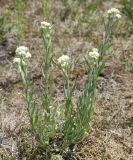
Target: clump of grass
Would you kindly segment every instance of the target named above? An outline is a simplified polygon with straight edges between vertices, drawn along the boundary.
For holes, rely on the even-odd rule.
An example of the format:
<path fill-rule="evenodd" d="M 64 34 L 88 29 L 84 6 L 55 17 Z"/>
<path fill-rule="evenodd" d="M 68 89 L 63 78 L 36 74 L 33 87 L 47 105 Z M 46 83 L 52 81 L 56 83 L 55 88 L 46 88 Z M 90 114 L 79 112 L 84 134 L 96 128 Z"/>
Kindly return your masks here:
<path fill-rule="evenodd" d="M 78 0 L 63 0 L 64 4 L 69 6 L 70 7 L 74 6 L 72 5 Z"/>
<path fill-rule="evenodd" d="M 16 15 L 16 19 L 15 24 L 17 28 L 17 37 L 19 42 L 21 42 L 21 41 L 24 37 L 24 17 L 23 12 L 24 8 L 24 4 L 22 0 L 14 0 L 15 8 Z"/>
<path fill-rule="evenodd" d="M 9 17 L 9 10 L 7 8 L 3 8 L 2 10 L 2 14 L 0 16 L 0 35 L 1 33 L 0 39 L 0 43 L 2 43 L 4 34 L 11 31 L 12 26 L 8 25 L 7 26 L 7 22 Z"/>
<path fill-rule="evenodd" d="M 120 4 L 122 5 L 122 13 L 128 18 L 129 22 L 130 23 L 126 22 L 126 30 L 127 30 L 129 34 L 133 34 L 133 26 L 132 28 L 133 24 L 133 0 L 120 0 Z"/>
<path fill-rule="evenodd" d="M 103 0 L 94 0 L 94 1 L 87 3 L 89 2 L 85 2 L 85 7 L 88 13 L 88 14 L 94 12 L 97 8 L 101 6 L 103 2 Z"/>
<path fill-rule="evenodd" d="M 72 104 L 74 91 L 76 87 L 76 80 L 72 85 L 70 82 L 70 75 L 73 62 L 69 56 L 63 55 L 54 62 L 59 69 L 63 77 L 64 81 L 64 102 L 60 105 L 58 101 L 54 102 L 52 100 L 52 96 L 49 89 L 49 71 L 52 61 L 51 45 L 52 33 L 52 25 L 45 21 L 41 23 L 41 32 L 44 48 L 44 52 L 42 70 L 43 85 L 41 87 L 41 101 L 38 106 L 36 102 L 33 98 L 34 92 L 30 87 L 30 78 L 29 73 L 27 69 L 27 59 L 32 57 L 27 47 L 21 46 L 16 50 L 16 54 L 18 57 L 14 59 L 14 62 L 17 63 L 24 90 L 24 96 L 25 104 L 29 118 L 30 123 L 33 131 L 38 141 L 45 151 L 46 155 L 45 160 L 54 159 L 62 160 L 64 155 L 72 152 L 76 144 L 80 143 L 88 135 L 89 125 L 93 111 L 93 105 L 95 101 L 95 92 L 97 79 L 103 68 L 104 68 L 105 62 L 104 56 L 111 45 L 112 34 L 112 30 L 114 25 L 118 20 L 121 16 L 119 10 L 113 8 L 106 13 L 105 20 L 105 31 L 102 43 L 99 48 L 93 48 L 92 51 L 88 51 L 87 55 L 85 56 L 85 60 L 88 70 L 88 76 L 85 82 L 83 90 L 81 95 L 77 98 L 76 107 L 77 108 L 74 110 L 73 102 Z"/>
<path fill-rule="evenodd" d="M 49 10 L 49 0 L 42 0 L 42 4 L 43 12 L 43 19 L 46 21 L 50 20 L 49 19 L 48 15 L 50 14 L 48 14 Z"/>
<path fill-rule="evenodd" d="M 122 6 L 122 11 L 132 22 L 133 25 L 133 1 L 131 0 L 121 0 L 120 2 Z"/>
<path fill-rule="evenodd" d="M 5 25 L 8 15 L 9 17 L 9 13 L 8 9 L 4 8 L 6 9 L 3 9 L 3 13 L 0 17 L 0 29 L 1 31 L 5 31 Z"/>

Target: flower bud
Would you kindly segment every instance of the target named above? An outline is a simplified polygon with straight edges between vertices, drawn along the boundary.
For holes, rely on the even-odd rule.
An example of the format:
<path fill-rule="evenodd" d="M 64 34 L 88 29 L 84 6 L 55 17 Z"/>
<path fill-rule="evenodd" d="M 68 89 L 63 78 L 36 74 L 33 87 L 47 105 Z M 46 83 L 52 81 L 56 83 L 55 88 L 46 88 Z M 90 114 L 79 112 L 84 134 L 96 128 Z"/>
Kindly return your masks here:
<path fill-rule="evenodd" d="M 27 58 L 31 58 L 31 55 L 28 48 L 24 46 L 21 46 L 17 48 L 15 52 L 16 52 L 16 55 L 22 57 Z"/>
<path fill-rule="evenodd" d="M 99 53 L 97 48 L 93 48 L 91 52 L 89 52 L 89 56 L 94 59 L 97 60 L 99 57 Z"/>
<path fill-rule="evenodd" d="M 66 55 L 62 55 L 62 56 L 58 58 L 58 63 L 62 68 L 63 66 L 63 68 L 68 66 L 70 61 L 70 57 Z"/>
<path fill-rule="evenodd" d="M 49 23 L 45 21 L 42 21 L 41 24 L 40 28 L 43 29 L 47 29 L 51 30 L 52 29 L 52 25 Z"/>
<path fill-rule="evenodd" d="M 108 10 L 106 16 L 107 18 L 111 17 L 112 18 L 120 19 L 121 17 L 120 11 L 119 10 L 115 8 L 112 8 Z"/>

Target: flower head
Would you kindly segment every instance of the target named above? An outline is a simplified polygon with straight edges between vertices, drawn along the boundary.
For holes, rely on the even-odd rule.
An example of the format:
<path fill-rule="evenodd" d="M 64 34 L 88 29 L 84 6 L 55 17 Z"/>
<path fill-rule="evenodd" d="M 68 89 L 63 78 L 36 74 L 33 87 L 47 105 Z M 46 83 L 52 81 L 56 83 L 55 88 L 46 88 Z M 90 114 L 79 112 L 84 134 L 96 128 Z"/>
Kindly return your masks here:
<path fill-rule="evenodd" d="M 115 8 L 112 8 L 108 10 L 106 16 L 107 18 L 111 17 L 112 18 L 120 19 L 121 17 L 120 11 L 119 10 Z"/>
<path fill-rule="evenodd" d="M 13 63 L 20 63 L 21 61 L 21 59 L 19 58 L 14 58 Z"/>
<path fill-rule="evenodd" d="M 47 29 L 51 30 L 52 26 L 51 24 L 45 21 L 42 21 L 41 24 L 40 28 L 43 29 Z"/>
<path fill-rule="evenodd" d="M 13 63 L 20 64 L 18 65 L 22 64 L 24 66 L 27 64 L 20 58 L 14 58 Z"/>
<path fill-rule="evenodd" d="M 17 48 L 16 51 L 16 55 L 19 56 L 26 58 L 31 58 L 31 55 L 28 48 L 24 46 L 21 46 Z"/>
<path fill-rule="evenodd" d="M 97 48 L 93 48 L 91 52 L 89 52 L 89 56 L 94 59 L 97 60 L 99 57 L 99 53 Z"/>
<path fill-rule="evenodd" d="M 69 65 L 70 57 L 66 55 L 62 55 L 62 56 L 58 58 L 58 64 L 62 66 L 60 67 L 67 67 Z"/>

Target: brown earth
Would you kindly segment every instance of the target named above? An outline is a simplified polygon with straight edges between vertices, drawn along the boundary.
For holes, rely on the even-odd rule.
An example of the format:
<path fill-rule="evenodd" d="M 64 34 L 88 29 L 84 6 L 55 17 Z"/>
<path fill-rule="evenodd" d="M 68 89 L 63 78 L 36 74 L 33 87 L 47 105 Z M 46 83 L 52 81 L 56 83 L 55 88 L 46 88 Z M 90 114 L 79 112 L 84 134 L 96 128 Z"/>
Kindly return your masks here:
<path fill-rule="evenodd" d="M 133 123 L 133 35 L 127 33 L 125 26 L 127 19 L 123 16 L 120 22 L 114 31 L 113 43 L 106 57 L 107 60 L 105 68 L 101 75 L 98 78 L 96 94 L 96 102 L 94 108 L 94 115 L 93 115 L 88 136 L 84 142 L 79 145 L 79 149 L 75 152 L 72 159 L 83 160 L 133 160 L 133 141 L 131 133 L 131 127 Z M 32 135 L 27 116 L 24 106 L 22 86 L 19 77 L 16 67 L 12 62 L 15 55 L 15 49 L 21 43 L 17 41 L 15 26 L 10 33 L 1 34 L 3 39 L 0 45 L 0 128 L 0 155 L 2 160 L 38 160 L 43 159 L 43 151 L 37 148 L 37 143 Z M 53 25 L 54 32 L 53 35 L 53 45 L 52 43 L 53 56 L 55 59 L 62 54 L 68 54 L 74 59 L 75 57 L 80 56 L 80 61 L 72 74 L 72 80 L 77 79 L 79 86 L 76 91 L 75 96 L 82 89 L 83 83 L 86 77 L 86 70 L 83 64 L 83 55 L 88 48 L 97 47 L 101 40 L 103 31 L 102 16 L 106 10 L 112 7 L 118 8 L 122 7 L 118 4 L 118 0 L 104 0 L 92 13 L 85 10 L 84 2 L 79 5 L 75 5 L 71 8 L 65 6 L 61 0 L 51 0 L 50 5 L 49 14 L 50 20 Z M 33 74 L 32 81 L 34 85 L 36 93 L 36 98 L 38 98 L 39 85 L 41 82 L 41 67 L 43 49 L 42 42 L 39 33 L 39 27 L 42 16 L 41 1 L 32 0 L 28 0 L 23 2 L 25 3 L 24 13 L 25 21 L 25 37 L 21 45 L 25 45 L 29 47 L 32 54 L 32 58 L 29 64 L 29 68 Z M 51 66 L 51 87 L 50 89 L 54 96 L 54 98 L 62 99 L 61 86 L 63 82 L 58 70 Z M 14 5 L 12 1 L 8 0 L 0 2 L 0 15 L 6 6 L 10 12 L 10 18 L 8 18 L 7 23 L 13 23 L 15 18 Z"/>

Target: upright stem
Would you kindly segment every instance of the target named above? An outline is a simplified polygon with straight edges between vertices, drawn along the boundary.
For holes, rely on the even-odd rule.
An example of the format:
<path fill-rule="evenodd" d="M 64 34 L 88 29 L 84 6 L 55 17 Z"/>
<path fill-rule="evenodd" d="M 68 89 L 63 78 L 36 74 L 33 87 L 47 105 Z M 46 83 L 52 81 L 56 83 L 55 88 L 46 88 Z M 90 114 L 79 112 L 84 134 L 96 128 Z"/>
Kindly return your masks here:
<path fill-rule="evenodd" d="M 19 69 L 22 82 L 23 83 L 24 91 L 25 95 L 24 93 L 24 98 L 26 103 L 26 107 L 28 114 L 28 115 L 30 119 L 30 123 L 32 124 L 32 116 L 30 111 L 31 109 L 32 98 L 32 94 L 30 94 L 29 87 L 29 81 L 27 75 L 25 66 L 21 66 L 23 65 L 22 64 L 18 65 L 18 67 Z"/>
<path fill-rule="evenodd" d="M 50 105 L 50 96 L 48 84 L 49 80 L 49 70 L 51 59 L 51 55 L 50 51 L 51 47 L 51 39 L 50 34 L 49 32 L 48 34 L 49 30 L 43 30 L 42 35 L 44 46 L 44 54 L 43 58 L 44 56 L 43 62 L 44 60 L 43 65 L 43 75 L 44 83 L 45 83 L 43 87 L 43 94 L 44 98 L 43 100 L 44 104 L 43 102 L 43 108 L 45 104 L 45 106 L 48 112 L 49 109 L 48 108 Z"/>

